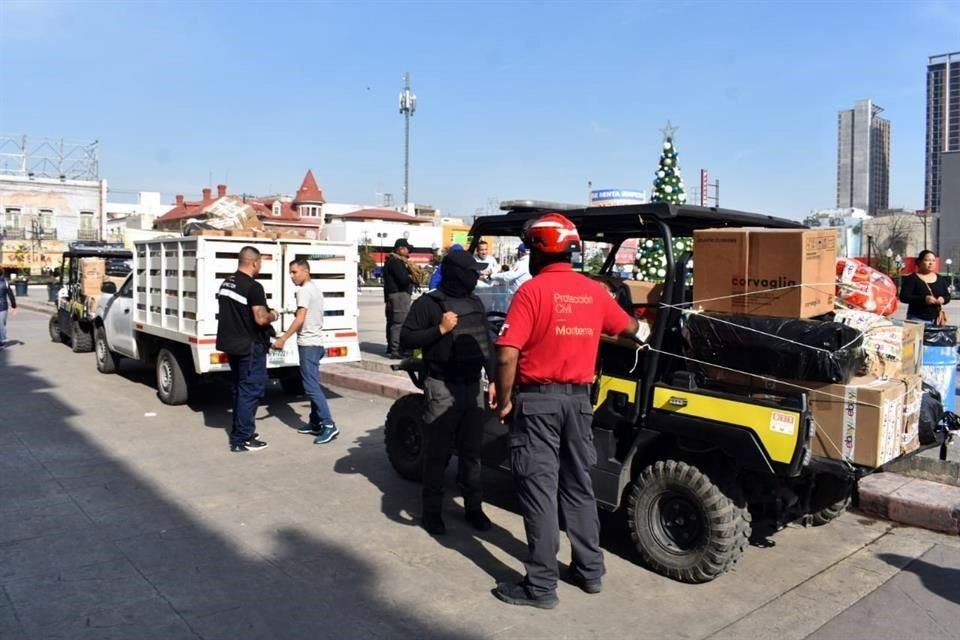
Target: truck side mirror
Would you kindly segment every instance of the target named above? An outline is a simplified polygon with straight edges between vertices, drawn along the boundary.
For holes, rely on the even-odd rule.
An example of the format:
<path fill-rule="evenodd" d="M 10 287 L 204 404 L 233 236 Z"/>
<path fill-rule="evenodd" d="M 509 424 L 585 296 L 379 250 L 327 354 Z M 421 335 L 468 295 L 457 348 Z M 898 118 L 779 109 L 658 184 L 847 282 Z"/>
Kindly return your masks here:
<path fill-rule="evenodd" d="M 110 281 L 107 281 L 101 284 L 101 293 L 108 294 L 116 294 L 117 290 L 117 287 L 115 283 Z"/>

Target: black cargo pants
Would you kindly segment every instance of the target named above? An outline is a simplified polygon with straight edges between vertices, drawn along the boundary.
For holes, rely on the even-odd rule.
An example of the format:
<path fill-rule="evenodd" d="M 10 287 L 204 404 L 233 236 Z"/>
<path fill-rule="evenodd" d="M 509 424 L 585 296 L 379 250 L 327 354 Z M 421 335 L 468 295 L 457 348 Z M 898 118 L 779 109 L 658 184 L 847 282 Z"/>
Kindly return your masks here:
<path fill-rule="evenodd" d="M 599 580 L 605 572 L 602 552 L 599 545 L 599 521 L 590 472 L 597 459 L 592 430 L 592 409 L 588 388 L 584 385 L 545 385 L 541 387 L 522 385 L 514 399 L 514 417 L 509 438 L 511 467 L 519 492 L 528 544 L 529 556 L 525 563 L 529 588 L 534 596 L 554 595 L 558 579 L 557 555 L 559 547 L 558 498 L 572 549 L 572 569 L 588 581 Z"/>
<path fill-rule="evenodd" d="M 444 492 L 444 475 L 451 456 L 456 446 L 458 460 L 457 484 L 463 494 L 466 511 L 481 508 L 482 496 L 480 483 L 483 425 L 486 418 L 484 392 L 480 380 L 442 380 L 427 376 L 424 385 L 425 400 L 424 413 L 424 461 L 422 495 L 423 513 L 441 513 Z"/>

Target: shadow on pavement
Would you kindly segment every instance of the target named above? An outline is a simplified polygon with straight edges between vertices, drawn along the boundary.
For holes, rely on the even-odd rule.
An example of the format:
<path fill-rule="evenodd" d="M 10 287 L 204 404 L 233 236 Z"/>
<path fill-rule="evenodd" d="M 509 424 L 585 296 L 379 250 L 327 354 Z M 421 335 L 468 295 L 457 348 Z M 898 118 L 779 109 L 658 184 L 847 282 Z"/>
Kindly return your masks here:
<path fill-rule="evenodd" d="M 897 567 L 903 566 L 902 571 L 914 574 L 920 579 L 923 585 L 928 591 L 941 597 L 955 604 L 960 605 L 960 569 L 937 565 L 927 562 L 923 557 L 914 559 L 896 554 L 883 553 L 878 556 L 890 565 Z"/>
<path fill-rule="evenodd" d="M 401 481 L 387 460 L 384 444 L 383 427 L 358 437 L 345 456 L 336 461 L 334 471 L 344 474 L 361 474 L 381 491 L 381 510 L 387 518 L 402 524 L 419 527 L 421 507 L 420 484 Z M 447 477 L 448 491 L 444 506 L 444 519 L 447 525 L 447 534 L 433 538 L 438 544 L 462 554 L 496 581 L 518 581 L 522 575 L 495 556 L 482 544 L 485 540 L 519 561 L 526 556 L 526 544 L 516 538 L 494 520 L 492 530 L 477 533 L 463 518 L 464 512 L 462 507 L 453 503 L 450 496 L 458 494 L 453 477 Z M 511 482 L 509 478 L 490 469 L 484 469 L 484 487 L 486 502 L 500 506 L 501 488 L 500 481 Z"/>
<path fill-rule="evenodd" d="M 262 533 L 273 537 L 269 557 L 250 550 L 251 532 L 235 528 L 229 537 L 204 525 L 165 495 L 164 485 L 146 481 L 124 461 L 107 454 L 86 433 L 79 414 L 50 390 L 54 385 L 30 367 L 10 364 L 9 354 L 0 350 L 0 406 L 5 407 L 1 429 L 7 445 L 0 461 L 0 637 L 9 640 L 25 638 L 118 639 L 354 638 L 417 638 L 452 640 L 471 636 L 433 621 L 418 619 L 418 611 L 378 592 L 377 569 L 350 547 L 320 539 L 293 525 Z M 249 515 L 240 498 L 234 508 Z M 229 465 L 241 462 L 231 458 L 217 464 Z M 178 468 L 167 458 L 168 469 Z"/>

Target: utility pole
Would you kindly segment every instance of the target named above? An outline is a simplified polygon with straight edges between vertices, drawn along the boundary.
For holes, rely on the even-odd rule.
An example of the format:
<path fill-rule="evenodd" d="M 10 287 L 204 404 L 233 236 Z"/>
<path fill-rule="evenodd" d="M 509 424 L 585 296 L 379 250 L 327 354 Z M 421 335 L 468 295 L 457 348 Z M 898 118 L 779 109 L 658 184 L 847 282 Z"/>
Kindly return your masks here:
<path fill-rule="evenodd" d="M 410 120 L 414 113 L 416 108 L 416 96 L 411 92 L 410 81 L 410 74 L 405 72 L 404 77 L 405 87 L 399 98 L 399 111 L 405 118 L 405 148 L 404 171 L 404 206 L 410 202 L 409 189 L 409 157 L 410 135 Z"/>

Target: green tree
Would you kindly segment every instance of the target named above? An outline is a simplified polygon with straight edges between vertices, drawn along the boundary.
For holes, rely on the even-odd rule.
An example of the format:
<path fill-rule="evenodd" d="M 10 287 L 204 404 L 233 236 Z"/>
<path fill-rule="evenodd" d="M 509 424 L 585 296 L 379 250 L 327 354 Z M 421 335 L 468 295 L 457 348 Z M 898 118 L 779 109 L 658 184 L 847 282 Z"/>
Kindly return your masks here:
<path fill-rule="evenodd" d="M 369 247 L 363 246 L 359 250 L 359 269 L 365 280 L 376 267 L 376 262 L 370 253 Z"/>
<path fill-rule="evenodd" d="M 655 174 L 652 202 L 674 204 L 686 204 L 686 198 L 684 186 L 679 167 L 678 156 L 673 140 L 673 133 L 677 130 L 668 123 L 667 127 L 661 130 L 664 134 L 664 140 L 658 168 Z"/>

